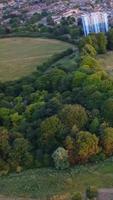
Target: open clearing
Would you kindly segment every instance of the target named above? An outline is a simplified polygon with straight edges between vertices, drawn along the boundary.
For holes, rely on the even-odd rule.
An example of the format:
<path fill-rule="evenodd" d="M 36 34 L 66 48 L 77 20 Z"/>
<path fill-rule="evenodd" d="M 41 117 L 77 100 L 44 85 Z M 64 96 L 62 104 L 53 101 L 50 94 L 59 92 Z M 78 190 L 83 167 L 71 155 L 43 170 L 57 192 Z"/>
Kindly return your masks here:
<path fill-rule="evenodd" d="M 45 168 L 47 169 L 40 169 L 28 170 L 19 174 L 11 174 L 7 176 L 0 177 L 0 194 L 3 195 L 14 197 L 14 196 L 19 197 L 23 197 L 27 198 L 27 199 L 31 197 L 35 199 L 45 199 L 45 197 L 54 195 L 65 194 L 71 193 L 75 191 L 79 191 L 84 192 L 87 187 L 87 186 L 92 185 L 97 186 L 97 188 L 109 188 L 113 187 L 113 161 L 106 161 L 101 163 L 93 165 L 82 166 L 78 166 L 75 168 L 65 171 L 57 171 L 53 169 Z"/>
<path fill-rule="evenodd" d="M 45 61 L 51 56 L 62 51 L 67 49 L 67 48 L 71 47 L 71 45 L 67 43 L 56 40 L 50 39 L 30 38 L 7 38 L 3 39 L 0 39 L 0 81 L 8 81 L 17 79 L 30 74 L 31 72 L 35 71 L 37 66 Z"/>
<path fill-rule="evenodd" d="M 98 57 L 100 62 L 102 66 L 109 74 L 113 75 L 113 51 L 110 51 L 105 54 L 99 55 Z"/>

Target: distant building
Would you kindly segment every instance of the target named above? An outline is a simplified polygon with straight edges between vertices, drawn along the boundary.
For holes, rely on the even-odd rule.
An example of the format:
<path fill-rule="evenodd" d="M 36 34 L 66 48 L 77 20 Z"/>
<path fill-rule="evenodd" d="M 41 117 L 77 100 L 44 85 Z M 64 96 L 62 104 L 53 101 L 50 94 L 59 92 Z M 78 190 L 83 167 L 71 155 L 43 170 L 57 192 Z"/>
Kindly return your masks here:
<path fill-rule="evenodd" d="M 82 23 L 85 36 L 91 33 L 107 32 L 108 32 L 109 28 L 108 21 L 108 17 L 107 13 L 103 12 L 93 12 L 93 13 L 82 15 Z"/>

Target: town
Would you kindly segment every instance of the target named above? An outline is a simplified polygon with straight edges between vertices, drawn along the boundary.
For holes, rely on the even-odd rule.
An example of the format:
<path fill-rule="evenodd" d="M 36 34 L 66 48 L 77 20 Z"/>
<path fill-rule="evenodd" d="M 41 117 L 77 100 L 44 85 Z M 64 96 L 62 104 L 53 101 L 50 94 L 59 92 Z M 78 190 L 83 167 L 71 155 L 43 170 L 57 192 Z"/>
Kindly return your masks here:
<path fill-rule="evenodd" d="M 77 24 L 82 15 L 93 12 L 106 12 L 108 16 L 110 25 L 112 25 L 113 23 L 113 0 L 103 0 L 99 1 L 91 0 L 72 0 L 66 1 L 62 0 L 54 1 L 50 1 L 30 0 L 8 0 L 6 1 L 1 1 L 0 4 L 0 24 L 3 25 L 8 25 L 9 21 L 14 17 L 17 16 L 15 17 L 25 16 L 21 20 L 22 24 L 36 14 L 46 13 L 48 15 L 43 15 L 40 19 L 40 23 L 46 25 L 47 25 L 47 16 L 50 15 L 55 24 L 59 24 L 62 18 L 72 17 L 75 19 L 75 23 Z"/>

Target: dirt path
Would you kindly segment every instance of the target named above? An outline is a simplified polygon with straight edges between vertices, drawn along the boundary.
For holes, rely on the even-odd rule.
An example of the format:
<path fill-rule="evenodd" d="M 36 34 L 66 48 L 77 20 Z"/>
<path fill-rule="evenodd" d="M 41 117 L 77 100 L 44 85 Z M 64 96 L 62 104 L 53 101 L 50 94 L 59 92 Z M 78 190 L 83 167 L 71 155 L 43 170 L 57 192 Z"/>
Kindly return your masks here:
<path fill-rule="evenodd" d="M 99 191 L 98 200 L 113 200 L 113 188 L 109 189 L 100 189 Z"/>

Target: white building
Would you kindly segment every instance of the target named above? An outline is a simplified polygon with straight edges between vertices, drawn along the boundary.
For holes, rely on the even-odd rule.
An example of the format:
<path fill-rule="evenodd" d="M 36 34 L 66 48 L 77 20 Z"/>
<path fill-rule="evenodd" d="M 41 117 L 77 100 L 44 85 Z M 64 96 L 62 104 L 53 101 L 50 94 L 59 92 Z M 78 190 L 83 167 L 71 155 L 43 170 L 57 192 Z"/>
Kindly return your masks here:
<path fill-rule="evenodd" d="M 108 17 L 107 13 L 103 12 L 93 12 L 93 13 L 82 15 L 82 22 L 83 26 L 84 34 L 87 35 L 91 33 L 107 32 L 108 32 L 109 28 L 108 21 Z"/>

